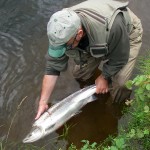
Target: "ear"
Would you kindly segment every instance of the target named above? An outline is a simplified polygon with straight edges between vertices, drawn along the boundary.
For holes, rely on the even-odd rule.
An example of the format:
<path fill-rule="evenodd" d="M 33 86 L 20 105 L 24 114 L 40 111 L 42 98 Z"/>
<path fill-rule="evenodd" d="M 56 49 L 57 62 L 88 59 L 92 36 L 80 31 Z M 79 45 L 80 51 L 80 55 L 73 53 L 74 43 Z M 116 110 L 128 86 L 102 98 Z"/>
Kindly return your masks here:
<path fill-rule="evenodd" d="M 83 29 L 81 27 L 78 31 L 76 39 L 78 41 L 80 41 L 83 36 Z"/>

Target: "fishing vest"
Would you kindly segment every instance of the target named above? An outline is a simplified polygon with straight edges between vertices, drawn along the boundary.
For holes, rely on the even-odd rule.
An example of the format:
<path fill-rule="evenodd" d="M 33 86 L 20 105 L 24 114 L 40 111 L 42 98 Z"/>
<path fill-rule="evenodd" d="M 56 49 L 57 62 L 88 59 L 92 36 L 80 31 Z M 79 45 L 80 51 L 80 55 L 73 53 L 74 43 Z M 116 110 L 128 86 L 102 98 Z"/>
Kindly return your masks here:
<path fill-rule="evenodd" d="M 123 16 L 126 24 L 127 31 L 130 32 L 130 27 L 131 21 L 130 17 L 128 13 L 128 9 L 126 9 L 128 2 L 122 2 L 110 0 L 88 0 L 69 8 L 70 9 L 74 11 L 80 16 L 81 20 L 82 23 L 86 31 L 87 35 L 89 39 L 89 48 L 88 48 L 90 52 L 93 57 L 101 57 L 108 54 L 108 42 L 110 31 L 112 27 L 114 21 L 117 14 L 122 13 Z"/>

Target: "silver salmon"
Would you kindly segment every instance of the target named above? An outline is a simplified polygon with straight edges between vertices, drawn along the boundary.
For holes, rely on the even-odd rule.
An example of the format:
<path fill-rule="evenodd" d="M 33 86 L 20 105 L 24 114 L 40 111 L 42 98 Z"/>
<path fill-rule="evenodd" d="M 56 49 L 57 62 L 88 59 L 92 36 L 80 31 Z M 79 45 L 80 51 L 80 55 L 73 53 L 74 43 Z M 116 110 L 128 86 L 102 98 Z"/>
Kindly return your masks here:
<path fill-rule="evenodd" d="M 96 98 L 92 95 L 96 92 L 96 87 L 95 85 L 91 85 L 91 86 L 86 87 L 76 92 L 65 98 L 61 101 L 55 104 L 46 111 L 39 119 L 35 121 L 29 134 L 23 139 L 23 143 L 29 143 L 34 142 L 38 140 L 55 131 L 72 117 L 78 113 L 80 109 L 88 103 L 94 101 L 95 99 Z"/>

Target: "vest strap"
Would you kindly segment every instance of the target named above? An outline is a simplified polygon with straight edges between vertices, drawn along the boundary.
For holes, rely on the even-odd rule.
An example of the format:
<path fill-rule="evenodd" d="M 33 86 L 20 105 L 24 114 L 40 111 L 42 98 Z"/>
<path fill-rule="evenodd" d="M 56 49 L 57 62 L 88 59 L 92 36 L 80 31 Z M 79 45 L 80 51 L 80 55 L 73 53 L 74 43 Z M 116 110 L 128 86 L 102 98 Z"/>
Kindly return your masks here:
<path fill-rule="evenodd" d="M 108 54 L 108 48 L 107 43 L 105 44 L 100 44 L 102 45 L 99 44 L 92 46 L 89 47 L 89 50 L 92 56 L 97 58 L 102 57 Z"/>
<path fill-rule="evenodd" d="M 132 29 L 131 21 L 131 17 L 130 17 L 128 9 L 126 10 L 128 11 L 122 11 L 126 22 L 126 25 L 128 33 L 130 33 Z"/>

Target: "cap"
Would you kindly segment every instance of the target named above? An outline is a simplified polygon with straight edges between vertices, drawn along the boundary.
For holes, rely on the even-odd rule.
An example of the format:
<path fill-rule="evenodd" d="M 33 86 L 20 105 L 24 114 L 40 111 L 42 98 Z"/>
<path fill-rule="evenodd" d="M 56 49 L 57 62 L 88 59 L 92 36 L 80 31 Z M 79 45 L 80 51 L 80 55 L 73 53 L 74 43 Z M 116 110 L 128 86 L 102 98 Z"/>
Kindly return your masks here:
<path fill-rule="evenodd" d="M 60 57 L 64 54 L 66 49 L 66 45 L 65 44 L 74 36 L 81 25 L 80 17 L 73 11 L 69 9 L 64 9 L 62 10 L 57 12 L 52 15 L 47 25 L 47 33 L 49 41 L 49 47 L 48 51 L 50 56 Z"/>

